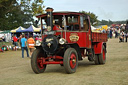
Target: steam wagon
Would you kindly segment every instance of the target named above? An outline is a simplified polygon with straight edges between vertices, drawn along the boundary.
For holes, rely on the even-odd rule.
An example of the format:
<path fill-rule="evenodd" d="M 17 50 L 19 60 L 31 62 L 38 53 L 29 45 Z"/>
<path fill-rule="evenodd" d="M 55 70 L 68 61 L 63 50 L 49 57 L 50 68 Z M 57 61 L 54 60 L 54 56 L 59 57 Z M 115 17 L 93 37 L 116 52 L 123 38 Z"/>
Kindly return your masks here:
<path fill-rule="evenodd" d="M 92 32 L 91 29 L 90 19 L 88 15 L 82 13 L 76 12 L 62 11 L 64 12 L 53 12 L 53 9 L 49 7 L 46 10 L 46 12 L 48 13 L 37 16 L 36 17 L 40 20 L 42 29 L 41 32 L 42 38 L 42 42 L 37 42 L 39 43 L 35 46 L 36 48 L 33 53 L 31 59 L 31 66 L 33 71 L 38 74 L 44 72 L 48 64 L 59 64 L 65 68 L 66 73 L 70 74 L 76 72 L 76 70 L 78 66 L 78 61 L 84 60 L 83 59 L 84 57 L 88 57 L 88 60 L 93 62 L 96 64 L 105 64 L 106 60 L 106 50 L 107 34 L 105 33 L 100 33 Z M 47 25 L 45 29 L 44 30 L 43 25 L 45 24 Z"/>

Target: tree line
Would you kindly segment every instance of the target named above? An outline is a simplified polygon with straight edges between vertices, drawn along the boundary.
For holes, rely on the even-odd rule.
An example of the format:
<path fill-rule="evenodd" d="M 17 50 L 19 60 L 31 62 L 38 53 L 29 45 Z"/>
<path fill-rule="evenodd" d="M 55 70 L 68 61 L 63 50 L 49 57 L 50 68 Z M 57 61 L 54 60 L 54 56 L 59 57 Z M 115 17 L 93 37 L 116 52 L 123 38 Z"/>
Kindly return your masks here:
<path fill-rule="evenodd" d="M 15 28 L 19 26 L 22 26 L 27 28 L 27 27 L 31 25 L 29 24 L 35 24 L 35 22 L 33 18 L 33 16 L 37 15 L 35 14 L 40 14 L 44 12 L 43 8 L 44 8 L 43 4 L 43 0 L 0 0 L 0 14 L 1 12 L 0 17 L 0 30 L 10 30 Z"/>
<path fill-rule="evenodd" d="M 106 25 L 111 26 L 113 24 L 126 24 L 126 23 L 128 20 L 128 19 L 123 21 L 113 21 L 109 19 L 110 20 L 98 20 L 98 16 L 95 16 L 97 15 L 92 12 L 79 11 L 82 13 L 84 13 L 90 16 L 90 19 L 91 25 L 95 26 L 100 25 Z"/>

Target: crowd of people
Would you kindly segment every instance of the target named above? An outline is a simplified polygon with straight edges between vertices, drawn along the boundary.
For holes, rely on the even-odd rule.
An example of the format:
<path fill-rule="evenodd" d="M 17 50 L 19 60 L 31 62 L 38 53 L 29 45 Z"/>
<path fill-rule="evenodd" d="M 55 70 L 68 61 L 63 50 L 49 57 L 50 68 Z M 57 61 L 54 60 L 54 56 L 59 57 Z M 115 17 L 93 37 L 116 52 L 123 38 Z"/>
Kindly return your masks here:
<path fill-rule="evenodd" d="M 17 39 L 17 36 L 13 34 L 12 37 L 13 44 L 14 46 L 14 50 L 17 51 L 17 46 L 19 46 L 19 44 L 22 50 L 22 58 L 24 58 L 24 50 L 26 50 L 27 56 L 27 57 L 30 57 L 31 56 L 35 48 L 34 49 L 35 43 L 35 41 L 40 40 L 41 42 L 41 38 L 37 38 L 39 37 L 37 35 L 34 39 L 33 36 L 30 34 L 29 38 L 24 35 L 26 34 L 20 34 L 20 35 Z M 126 24 L 127 25 L 121 25 L 117 27 L 112 27 L 112 26 L 106 30 L 104 29 L 103 28 L 102 33 L 107 33 L 108 34 L 108 38 L 110 38 L 110 39 L 114 37 L 115 38 L 119 38 L 119 42 L 127 42 L 128 34 L 128 20 Z M 0 37 L 0 42 L 6 41 L 6 37 L 4 35 L 1 39 Z M 30 56 L 29 56 L 29 52 L 30 50 Z M 29 51 L 28 50 L 29 47 Z"/>
<path fill-rule="evenodd" d="M 125 24 L 121 26 L 115 27 L 117 28 L 113 27 L 108 28 L 107 32 L 108 34 L 108 38 L 111 38 L 109 39 L 114 38 L 119 38 L 119 42 L 127 42 L 128 32 L 128 21 L 125 26 Z"/>
<path fill-rule="evenodd" d="M 35 48 L 34 45 L 35 47 L 35 41 L 39 39 L 38 36 L 35 38 L 34 39 L 32 35 L 29 35 L 29 36 L 28 40 L 26 37 L 25 39 L 25 34 L 21 34 L 17 39 L 16 35 L 13 35 L 12 37 L 13 45 L 16 47 L 14 49 L 16 52 L 18 44 L 21 46 L 22 52 L 22 58 L 24 58 L 24 49 L 26 51 L 27 55 L 27 57 L 31 57 L 32 54 Z M 30 54 L 29 56 L 29 52 L 30 50 Z M 29 50 L 29 51 L 28 52 L 28 50 Z"/>

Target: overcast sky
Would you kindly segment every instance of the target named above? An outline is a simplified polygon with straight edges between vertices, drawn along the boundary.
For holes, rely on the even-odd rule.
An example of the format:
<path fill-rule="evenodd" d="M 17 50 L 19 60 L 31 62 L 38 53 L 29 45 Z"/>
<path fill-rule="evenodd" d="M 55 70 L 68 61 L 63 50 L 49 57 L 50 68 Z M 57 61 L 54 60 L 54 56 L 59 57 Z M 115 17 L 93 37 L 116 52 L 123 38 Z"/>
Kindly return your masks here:
<path fill-rule="evenodd" d="M 109 19 L 113 21 L 124 20 L 128 19 L 128 0 L 44 0 L 44 5 L 47 7 L 51 7 L 55 10 L 53 11 L 73 11 L 78 12 L 84 10 L 82 11 L 90 12 L 88 11 L 92 12 L 97 15 L 99 20 L 100 20 L 104 19 L 102 20 L 109 20 Z"/>

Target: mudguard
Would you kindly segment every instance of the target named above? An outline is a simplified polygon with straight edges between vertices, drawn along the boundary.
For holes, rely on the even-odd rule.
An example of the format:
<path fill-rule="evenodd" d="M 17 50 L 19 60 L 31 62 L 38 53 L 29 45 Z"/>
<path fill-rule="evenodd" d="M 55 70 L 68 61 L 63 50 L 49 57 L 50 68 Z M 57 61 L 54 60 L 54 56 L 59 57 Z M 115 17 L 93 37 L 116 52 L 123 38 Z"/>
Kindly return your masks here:
<path fill-rule="evenodd" d="M 102 42 L 98 42 L 100 43 L 95 43 L 93 47 L 94 47 L 95 54 L 101 54 L 102 53 L 102 49 L 103 45 L 104 45 L 106 49 L 106 43 Z"/>

